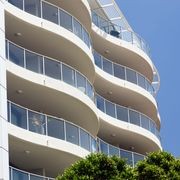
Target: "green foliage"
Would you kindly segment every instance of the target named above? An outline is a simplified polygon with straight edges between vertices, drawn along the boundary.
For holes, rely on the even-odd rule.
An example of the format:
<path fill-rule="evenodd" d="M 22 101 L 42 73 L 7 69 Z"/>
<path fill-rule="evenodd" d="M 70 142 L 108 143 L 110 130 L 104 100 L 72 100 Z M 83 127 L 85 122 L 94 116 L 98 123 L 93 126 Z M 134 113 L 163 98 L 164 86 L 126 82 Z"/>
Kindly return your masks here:
<path fill-rule="evenodd" d="M 63 175 L 59 175 L 55 180 L 180 180 L 180 160 L 176 159 L 170 154 L 166 152 L 155 152 L 149 154 L 143 161 L 139 161 L 134 168 L 126 164 L 124 160 L 120 158 L 115 156 L 111 157 L 99 153 L 95 154 L 90 154 L 86 159 L 82 159 L 77 162 L 69 168 L 65 170 Z"/>

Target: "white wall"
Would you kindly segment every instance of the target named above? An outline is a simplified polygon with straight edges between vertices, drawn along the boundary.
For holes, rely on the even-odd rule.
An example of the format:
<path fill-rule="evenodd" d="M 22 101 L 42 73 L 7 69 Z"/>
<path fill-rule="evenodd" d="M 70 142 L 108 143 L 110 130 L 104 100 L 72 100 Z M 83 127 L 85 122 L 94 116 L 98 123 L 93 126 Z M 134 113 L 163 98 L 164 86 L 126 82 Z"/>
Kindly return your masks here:
<path fill-rule="evenodd" d="M 4 14 L 4 0 L 0 0 L 0 179 L 3 180 L 9 180 L 9 161 L 8 144 L 8 140 L 7 121 L 7 100 L 6 81 L 6 70 L 5 51 L 5 33 Z"/>

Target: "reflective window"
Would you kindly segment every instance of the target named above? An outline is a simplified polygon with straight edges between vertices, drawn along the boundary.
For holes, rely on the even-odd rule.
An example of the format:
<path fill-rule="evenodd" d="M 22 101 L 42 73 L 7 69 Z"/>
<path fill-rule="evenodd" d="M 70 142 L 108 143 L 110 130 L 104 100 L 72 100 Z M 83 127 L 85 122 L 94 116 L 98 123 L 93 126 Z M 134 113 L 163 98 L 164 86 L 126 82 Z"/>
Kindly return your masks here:
<path fill-rule="evenodd" d="M 53 78 L 57 79 L 61 79 L 61 64 L 59 62 L 51 60 L 47 58 L 44 58 L 45 70 L 45 75 L 46 75 Z"/>
<path fill-rule="evenodd" d="M 138 85 L 145 89 L 146 89 L 146 86 L 145 77 L 141 76 L 143 75 L 138 74 Z"/>
<path fill-rule="evenodd" d="M 9 59 L 8 54 L 8 41 L 6 39 L 6 59 Z"/>
<path fill-rule="evenodd" d="M 99 19 L 97 14 L 93 12 L 92 13 L 93 17 L 92 15 L 92 21 L 95 25 L 99 27 L 99 24 L 98 19 Z"/>
<path fill-rule="evenodd" d="M 40 2 L 40 0 L 24 0 L 24 3 L 25 11 L 31 14 L 36 16 L 41 17 Z"/>
<path fill-rule="evenodd" d="M 47 126 L 48 136 L 54 137 L 59 139 L 63 139 L 63 140 L 65 139 L 64 134 L 64 121 L 62 121 L 58 119 L 51 117 L 47 117 Z"/>
<path fill-rule="evenodd" d="M 109 145 L 109 155 L 113 156 L 114 155 L 119 156 L 119 148 Z"/>
<path fill-rule="evenodd" d="M 105 59 L 103 59 L 103 70 L 108 73 L 111 74 L 113 74 L 112 69 L 112 63 L 108 61 Z"/>
<path fill-rule="evenodd" d="M 17 7 L 23 10 L 23 0 L 8 0 L 8 2 Z"/>
<path fill-rule="evenodd" d="M 80 74 L 78 72 L 76 73 L 77 81 L 77 88 L 84 93 L 86 93 L 86 81 L 85 77 L 84 77 Z"/>
<path fill-rule="evenodd" d="M 139 161 L 144 160 L 144 156 L 134 153 L 134 165 Z"/>
<path fill-rule="evenodd" d="M 34 175 L 31 174 L 30 176 L 30 180 L 48 180 L 48 178 L 41 177 Z"/>
<path fill-rule="evenodd" d="M 119 105 L 116 106 L 117 110 L 117 119 L 128 122 L 128 109 L 124 107 L 118 106 Z"/>
<path fill-rule="evenodd" d="M 84 29 L 86 28 L 82 28 L 83 38 L 84 43 L 85 42 L 88 47 L 90 47 L 91 42 L 90 44 L 90 38 L 88 32 Z"/>
<path fill-rule="evenodd" d="M 27 114 L 25 109 L 20 107 L 13 104 L 11 104 L 11 123 L 17 126 L 22 128 L 27 129 Z"/>
<path fill-rule="evenodd" d="M 90 97 L 94 102 L 94 94 L 93 87 L 87 80 L 87 92 L 86 92 L 89 98 Z"/>
<path fill-rule="evenodd" d="M 75 73 L 73 69 L 63 64 L 62 65 L 62 71 L 63 81 L 69 84 L 74 86 L 75 84 L 75 77 L 74 73 Z"/>
<path fill-rule="evenodd" d="M 46 129 L 45 116 L 41 114 L 36 113 L 31 111 L 28 111 L 29 128 L 30 131 L 41 134 L 45 135 L 46 133 Z"/>
<path fill-rule="evenodd" d="M 24 50 L 21 48 L 16 46 L 16 45 L 9 43 L 9 60 L 18 65 L 22 67 L 24 67 Z"/>
<path fill-rule="evenodd" d="M 58 24 L 58 8 L 47 3 L 43 2 L 42 3 L 42 8 L 43 18 L 54 23 Z"/>
<path fill-rule="evenodd" d="M 108 144 L 103 142 L 104 141 L 100 141 L 100 146 L 101 152 L 107 155 L 108 155 Z"/>
<path fill-rule="evenodd" d="M 140 114 L 137 112 L 130 110 L 129 109 L 129 113 L 130 123 L 140 126 Z"/>
<path fill-rule="evenodd" d="M 101 55 L 99 54 L 95 51 L 94 52 L 94 57 L 95 63 L 98 67 L 102 69 L 102 64 Z"/>
<path fill-rule="evenodd" d="M 141 127 L 142 127 L 148 130 L 150 129 L 149 126 L 149 120 L 146 116 L 142 115 L 141 116 Z"/>
<path fill-rule="evenodd" d="M 81 145 L 80 146 L 88 150 L 89 152 L 90 148 L 90 138 L 88 133 L 81 129 L 80 130 L 80 139 Z"/>
<path fill-rule="evenodd" d="M 79 145 L 79 135 L 78 128 L 75 126 L 71 124 L 67 123 L 66 124 L 66 139 L 67 141 L 77 145 Z"/>
<path fill-rule="evenodd" d="M 7 113 L 8 117 L 8 122 L 10 122 L 10 104 L 11 103 L 7 102 L 7 111 L 8 115 Z"/>
<path fill-rule="evenodd" d="M 93 153 L 97 151 L 96 142 L 96 141 L 92 136 L 91 139 L 91 152 Z"/>
<path fill-rule="evenodd" d="M 15 180 L 29 180 L 28 175 L 27 173 L 21 172 L 14 169 L 12 171 L 12 179 Z"/>
<path fill-rule="evenodd" d="M 42 56 L 40 56 L 34 53 L 27 51 L 25 51 L 26 63 L 26 68 L 34 72 L 36 72 L 42 74 L 43 72 L 43 60 Z"/>
<path fill-rule="evenodd" d="M 61 10 L 60 11 L 60 25 L 66 29 L 72 31 L 72 16 L 65 12 Z"/>
<path fill-rule="evenodd" d="M 127 81 L 137 84 L 137 81 L 136 72 L 132 70 L 128 69 L 126 69 L 127 77 Z"/>
<path fill-rule="evenodd" d="M 80 23 L 75 19 L 73 19 L 73 26 L 74 24 L 73 28 L 74 34 L 78 36 L 78 37 L 82 39 L 82 27 Z"/>
<path fill-rule="evenodd" d="M 121 79 L 125 79 L 125 68 L 119 65 L 114 64 L 114 76 Z"/>
<path fill-rule="evenodd" d="M 126 160 L 127 164 L 132 165 L 133 165 L 132 157 L 132 153 L 124 150 L 120 150 L 120 156 L 121 158 Z"/>
<path fill-rule="evenodd" d="M 104 112 L 105 112 L 105 108 L 104 99 L 101 97 L 97 95 L 96 98 L 96 102 L 97 108 Z"/>
<path fill-rule="evenodd" d="M 115 105 L 112 103 L 108 101 L 105 101 L 106 107 L 106 114 L 111 115 L 109 116 L 115 117 Z"/>
<path fill-rule="evenodd" d="M 156 130 L 156 127 L 154 122 L 150 121 L 150 129 L 153 134 L 155 134 Z"/>

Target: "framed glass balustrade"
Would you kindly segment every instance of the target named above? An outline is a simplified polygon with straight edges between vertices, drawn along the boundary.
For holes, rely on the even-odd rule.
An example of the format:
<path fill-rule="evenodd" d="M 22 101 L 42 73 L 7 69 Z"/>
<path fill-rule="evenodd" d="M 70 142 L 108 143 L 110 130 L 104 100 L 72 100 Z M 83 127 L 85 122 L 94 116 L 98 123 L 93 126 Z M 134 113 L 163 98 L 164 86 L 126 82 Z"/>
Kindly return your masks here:
<path fill-rule="evenodd" d="M 36 73 L 38 73 L 52 78 L 58 80 L 62 81 L 74 87 L 75 87 L 85 94 L 94 101 L 94 89 L 90 82 L 89 81 L 85 76 L 68 65 L 65 64 L 57 60 L 52 59 L 36 53 L 25 49 L 7 40 L 6 41 L 6 58 L 17 65 L 27 69 Z"/>
<path fill-rule="evenodd" d="M 66 121 L 62 119 L 44 114 L 34 111 L 28 109 L 16 104 L 9 101 L 8 102 L 8 121 L 12 124 L 19 127 L 38 134 L 45 135 L 55 138 L 63 140 L 79 146 L 91 152 L 96 152 L 97 150 L 96 139 L 92 136 L 85 130 L 74 124 Z"/>
<path fill-rule="evenodd" d="M 6 0 L 10 3 L 20 9 L 35 16 L 42 18 L 58 25 L 70 31 L 80 38 L 90 49 L 91 47 L 91 39 L 89 34 L 85 27 L 74 17 L 70 14 L 64 10 L 50 3 L 43 0 Z"/>
<path fill-rule="evenodd" d="M 151 132 L 155 135 L 156 135 L 158 139 L 160 139 L 159 132 L 155 122 L 145 115 L 135 110 L 125 107 L 119 105 L 111 102 L 105 99 L 101 96 L 97 94 L 96 95 L 96 105 L 98 109 L 110 116 L 119 120 L 139 126 Z"/>
<path fill-rule="evenodd" d="M 94 59 L 96 66 L 100 67 L 99 68 L 113 76 L 123 80 L 125 80 L 129 82 L 133 83 L 141 87 L 146 90 L 153 95 L 155 95 L 155 92 L 153 87 L 150 81 L 144 76 L 138 72 L 134 70 L 116 63 L 114 63 L 101 55 L 97 52 L 94 49 L 93 55 L 94 53 Z"/>
<path fill-rule="evenodd" d="M 150 56 L 150 49 L 146 42 L 137 34 L 122 27 L 113 23 L 109 20 L 102 17 L 95 12 L 93 10 L 92 15 L 92 20 L 95 25 L 108 34 L 109 34 L 114 37 L 121 39 L 134 45 L 142 50 L 149 56 Z"/>
<path fill-rule="evenodd" d="M 53 178 L 47 177 L 31 173 L 15 168 L 10 166 L 9 169 L 9 174 L 10 180 L 56 180 Z"/>

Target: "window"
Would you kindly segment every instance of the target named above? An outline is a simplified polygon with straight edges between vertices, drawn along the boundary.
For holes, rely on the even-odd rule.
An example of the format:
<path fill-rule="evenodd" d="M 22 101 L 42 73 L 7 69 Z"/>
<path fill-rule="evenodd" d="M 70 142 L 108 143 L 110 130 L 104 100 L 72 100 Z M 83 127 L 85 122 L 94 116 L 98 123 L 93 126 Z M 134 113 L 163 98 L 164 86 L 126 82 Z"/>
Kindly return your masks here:
<path fill-rule="evenodd" d="M 61 10 L 60 11 L 60 25 L 66 29 L 70 31 L 72 31 L 73 30 L 72 25 L 72 16 L 65 12 Z"/>
<path fill-rule="evenodd" d="M 23 10 L 23 0 L 8 0 L 8 2 L 17 7 Z"/>
<path fill-rule="evenodd" d="M 97 108 L 104 112 L 105 112 L 105 108 L 104 99 L 101 97 L 97 95 L 96 98 L 96 102 Z"/>
<path fill-rule="evenodd" d="M 78 72 L 76 73 L 77 77 L 76 75 L 77 79 L 77 88 L 84 93 L 86 93 L 86 81 L 85 77 L 84 77 L 80 74 Z"/>
<path fill-rule="evenodd" d="M 114 76 L 116 77 L 124 80 L 125 78 L 125 68 L 119 65 L 115 64 L 114 65 Z"/>
<path fill-rule="evenodd" d="M 94 93 L 92 85 L 87 81 L 87 92 L 86 92 L 89 98 L 90 97 L 94 102 Z"/>
<path fill-rule="evenodd" d="M 74 76 L 75 73 L 73 69 L 63 64 L 62 65 L 62 71 L 63 81 L 69 84 L 74 86 L 75 84 L 75 74 Z"/>
<path fill-rule="evenodd" d="M 28 174 L 23 172 L 18 171 L 14 169 L 12 171 L 12 179 L 15 180 L 29 180 Z"/>
<path fill-rule="evenodd" d="M 80 137 L 81 147 L 82 147 L 88 150 L 89 152 L 90 148 L 90 138 L 88 133 L 81 129 L 80 130 Z"/>
<path fill-rule="evenodd" d="M 145 89 L 146 89 L 146 86 L 145 77 L 144 77 L 140 74 L 138 74 L 138 85 Z"/>
<path fill-rule="evenodd" d="M 95 63 L 98 67 L 102 69 L 102 64 L 101 55 L 99 54 L 95 51 L 94 52 L 94 57 Z"/>
<path fill-rule="evenodd" d="M 103 58 L 103 70 L 108 73 L 111 74 L 113 74 L 112 69 L 112 63 L 107 60 Z"/>
<path fill-rule="evenodd" d="M 40 0 L 24 0 L 25 11 L 31 14 L 36 16 L 41 17 L 40 2 Z"/>
<path fill-rule="evenodd" d="M 132 83 L 137 84 L 137 81 L 136 72 L 132 70 L 128 69 L 126 69 L 127 77 L 127 81 L 132 82 Z"/>
<path fill-rule="evenodd" d="M 137 112 L 130 110 L 129 111 L 130 123 L 140 126 L 140 114 Z"/>
<path fill-rule="evenodd" d="M 150 130 L 149 125 L 149 120 L 146 116 L 142 115 L 141 116 L 141 127 L 146 128 L 144 129 Z"/>
<path fill-rule="evenodd" d="M 114 156 L 114 155 L 119 156 L 119 148 L 109 145 L 109 155 Z"/>
<path fill-rule="evenodd" d="M 75 36 L 76 35 L 80 38 L 82 39 L 82 27 L 80 23 L 75 19 L 73 19 L 74 28 L 73 26 L 73 28 Z"/>
<path fill-rule="evenodd" d="M 91 41 L 90 43 L 90 38 L 88 33 L 83 26 L 82 30 L 83 36 L 83 40 L 88 47 L 90 47 Z"/>
<path fill-rule="evenodd" d="M 128 122 L 128 109 L 124 107 L 118 106 L 116 106 L 117 110 L 117 119 L 127 122 Z"/>
<path fill-rule="evenodd" d="M 132 153 L 124 150 L 120 150 L 120 157 L 125 160 L 126 160 L 127 164 L 132 165 L 133 165 L 132 157 Z"/>
<path fill-rule="evenodd" d="M 79 145 L 79 135 L 78 128 L 75 126 L 71 124 L 67 123 L 66 124 L 66 139 L 67 141 L 77 145 Z"/>
<path fill-rule="evenodd" d="M 107 155 L 108 155 L 108 144 L 103 142 L 104 141 L 100 141 L 100 148 L 101 152 Z"/>
<path fill-rule="evenodd" d="M 109 116 L 115 117 L 115 105 L 112 103 L 108 101 L 105 101 L 106 107 L 106 114 L 111 115 Z"/>

